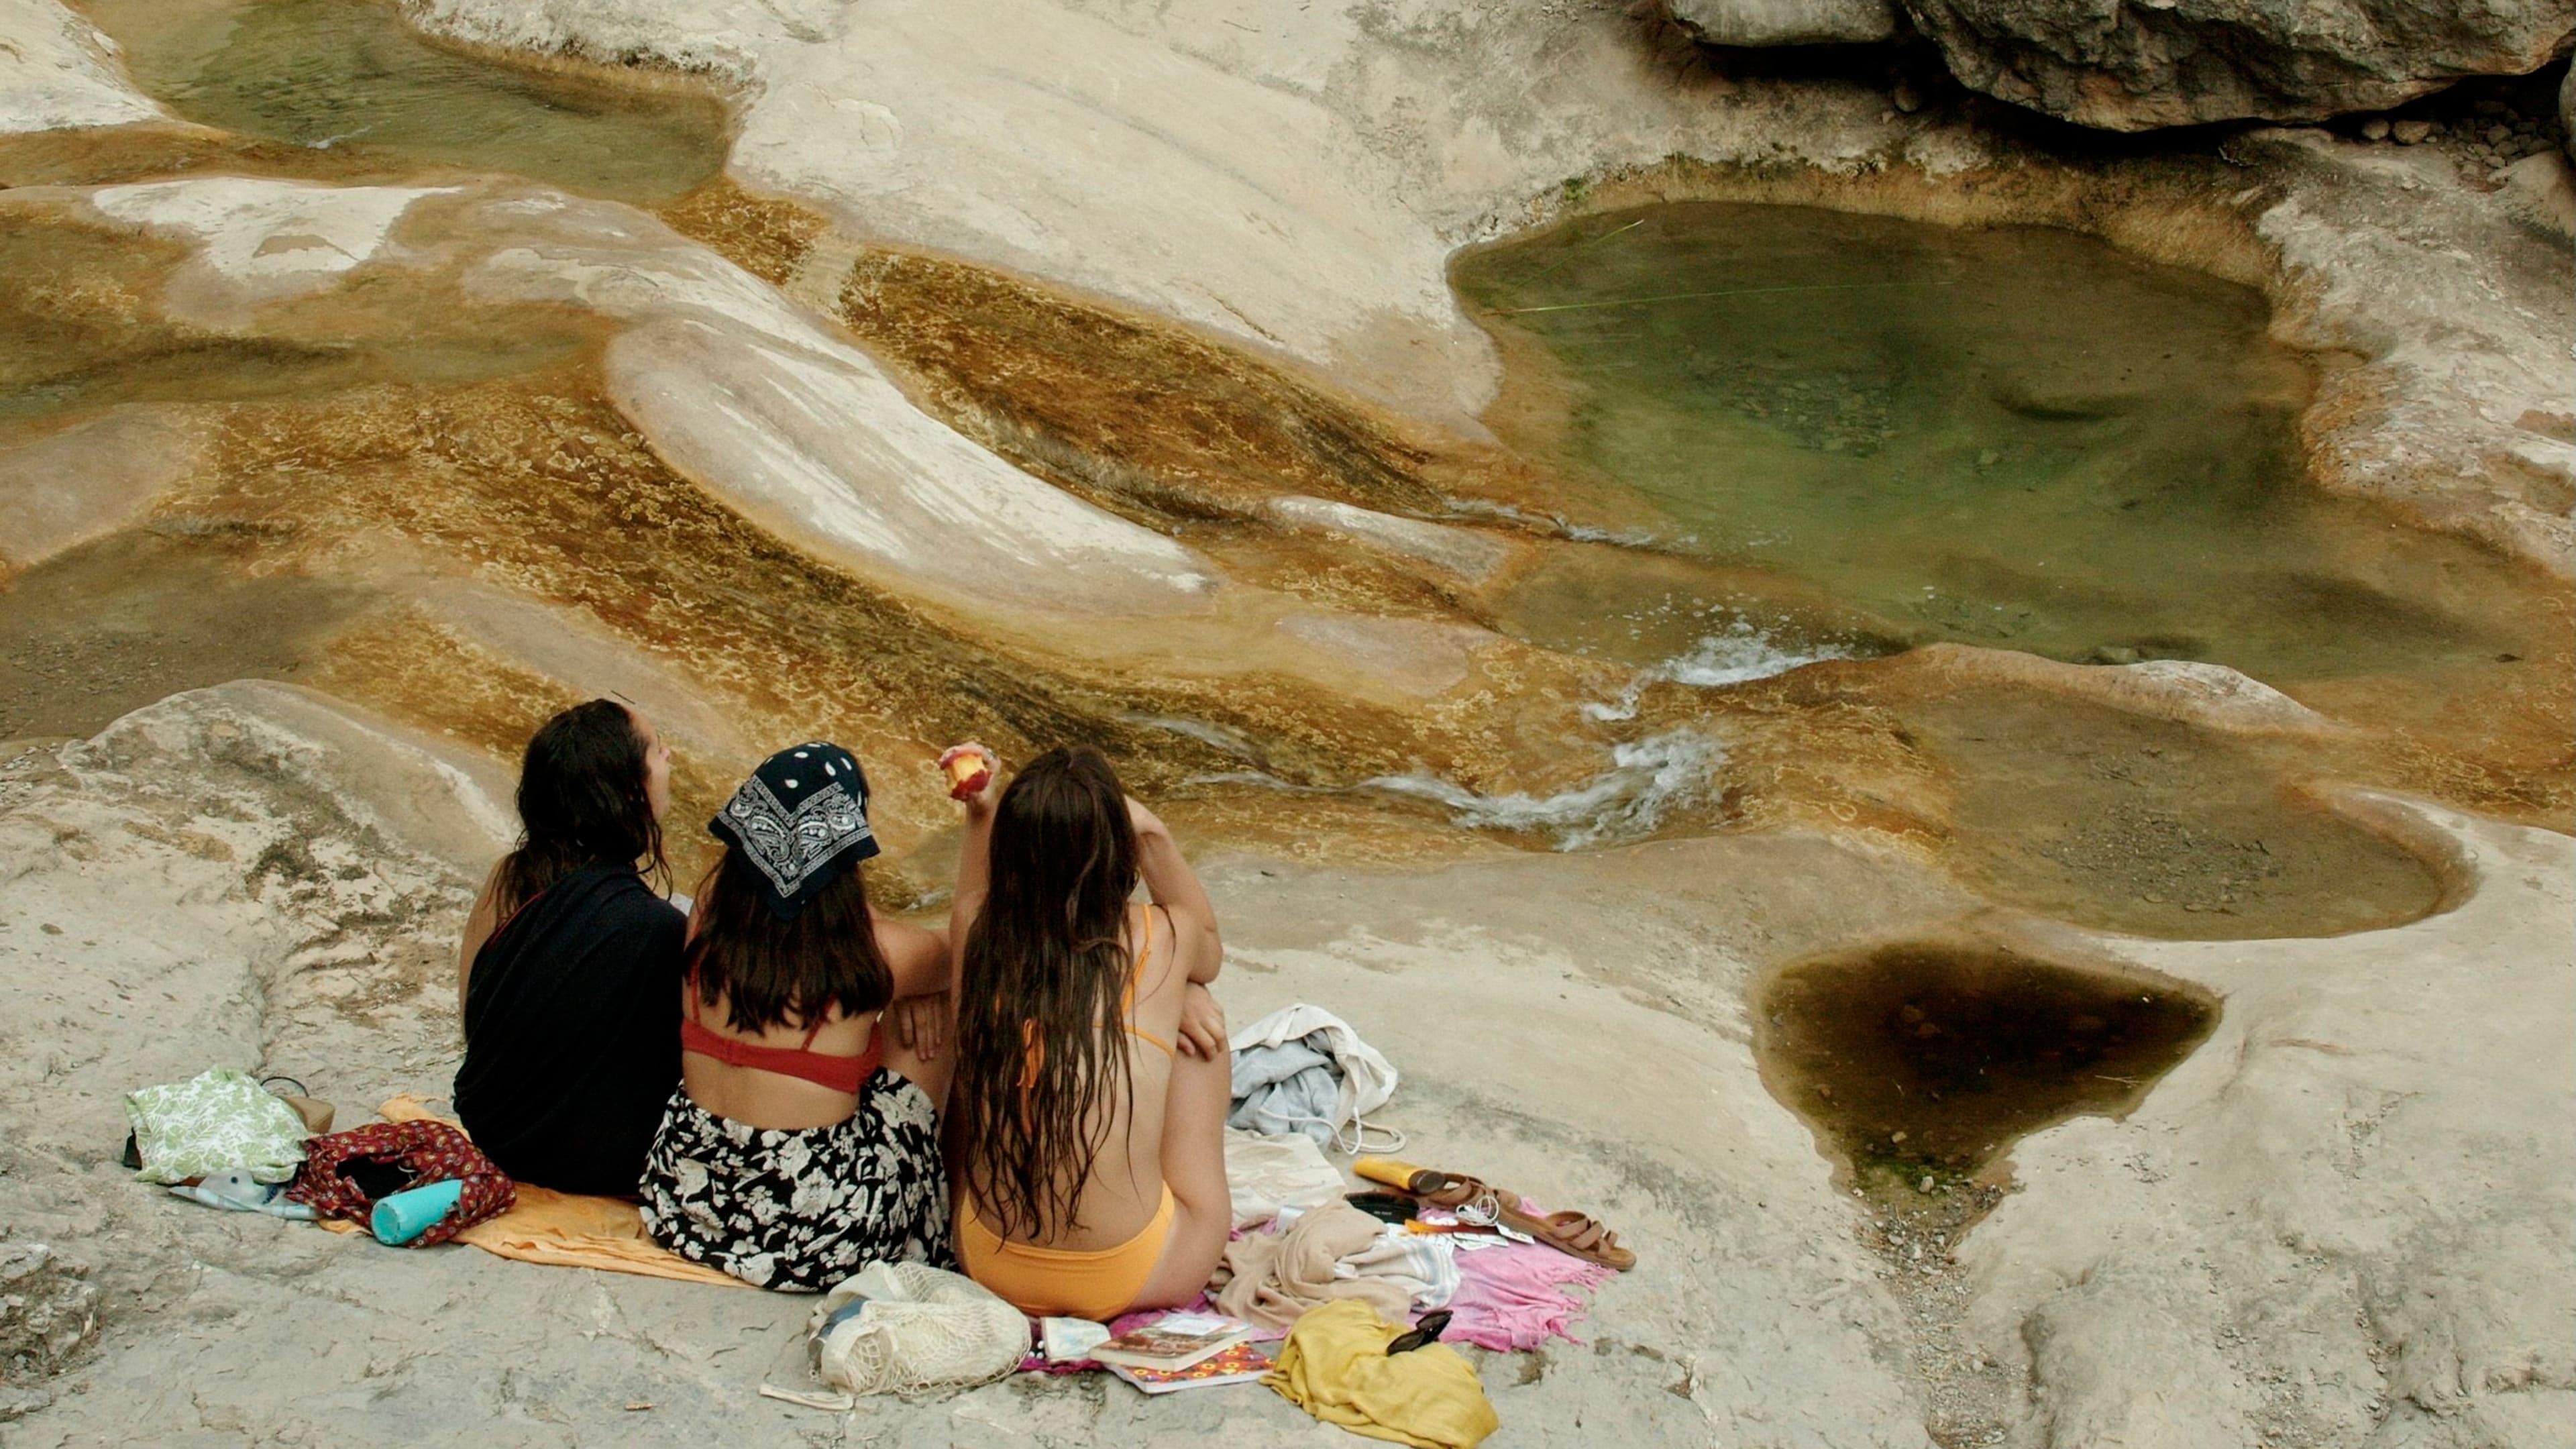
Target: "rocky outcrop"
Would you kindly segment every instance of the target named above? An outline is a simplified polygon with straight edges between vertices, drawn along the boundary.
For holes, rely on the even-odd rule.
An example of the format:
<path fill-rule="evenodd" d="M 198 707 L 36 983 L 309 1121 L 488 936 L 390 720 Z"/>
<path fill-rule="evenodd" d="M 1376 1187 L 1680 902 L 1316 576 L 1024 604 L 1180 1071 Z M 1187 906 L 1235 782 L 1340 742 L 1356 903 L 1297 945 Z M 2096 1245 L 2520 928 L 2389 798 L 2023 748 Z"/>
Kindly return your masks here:
<path fill-rule="evenodd" d="M 122 76 L 113 45 L 84 19 L 52 0 L 0 0 L 0 133 L 40 131 L 59 128 L 120 125 L 168 118 L 159 106 L 135 91 Z"/>
<path fill-rule="evenodd" d="M 2402 929 L 2311 942 L 2119 944 L 2140 965 L 2226 994 L 2218 1032 L 2123 1121 L 2082 1118 L 2026 1141 L 2015 1155 L 2022 1184 L 1968 1240 L 1961 1255 L 1980 1294 L 1969 1327 L 1989 1353 L 2027 1366 L 2039 1386 L 2025 1443 L 2183 1449 L 2220 1444 L 2405 1446 L 2564 1445 L 2576 1406 L 2576 1166 L 2559 1123 L 2576 1088 L 2576 1054 L 2560 1025 L 2573 1010 L 2564 926 L 2576 849 L 2558 833 L 2497 825 L 2379 797 L 2351 796 L 2343 808 L 2380 814 L 2384 829 L 2427 831 L 2453 842 L 2467 897 L 2453 909 Z"/>
<path fill-rule="evenodd" d="M 1893 40 L 1905 33 L 1903 13 L 1888 0 L 1673 0 L 1671 16 L 1705 43 L 1724 46 L 1757 47 L 1869 43 Z"/>
<path fill-rule="evenodd" d="M 2117 0 L 1905 0 L 1914 25 L 1939 45 L 1953 74 L 1973 89 L 2080 124 L 2125 131 L 2247 118 L 2306 120 L 2393 106 L 2468 76 L 2528 73 L 2565 50 L 2576 16 L 2555 0 L 2506 0 L 2462 5 L 2448 0 L 2182 0 L 2168 4 L 2124 4 Z"/>

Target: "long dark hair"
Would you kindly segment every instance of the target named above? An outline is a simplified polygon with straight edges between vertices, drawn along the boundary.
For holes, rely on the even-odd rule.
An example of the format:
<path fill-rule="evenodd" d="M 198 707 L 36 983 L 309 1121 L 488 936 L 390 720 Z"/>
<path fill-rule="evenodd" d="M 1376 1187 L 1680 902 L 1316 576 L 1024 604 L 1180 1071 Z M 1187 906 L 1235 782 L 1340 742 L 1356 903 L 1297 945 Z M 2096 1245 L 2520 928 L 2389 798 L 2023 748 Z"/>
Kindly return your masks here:
<path fill-rule="evenodd" d="M 965 939 L 950 1110 L 965 1190 L 981 1216 L 1006 1238 L 1045 1238 L 1074 1225 L 1079 1196 L 1110 1133 L 1112 1087 L 1133 1096 L 1122 1018 L 1132 955 L 1120 939 L 1126 904 L 1138 880 L 1137 847 L 1122 788 L 1108 761 L 1096 748 L 1078 746 L 1049 752 L 1030 762 L 1004 791 L 991 829 L 989 895 Z"/>
<path fill-rule="evenodd" d="M 860 867 L 853 863 L 808 899 L 793 920 L 780 920 L 763 896 L 763 883 L 740 847 L 730 846 L 699 887 L 700 919 L 683 958 L 702 1004 L 711 1007 L 722 997 L 727 1003 L 728 1026 L 739 1033 L 758 1034 L 776 1026 L 813 1026 L 836 1004 L 847 1017 L 877 1012 L 893 998 L 892 972 L 879 948 Z"/>
<path fill-rule="evenodd" d="M 595 864 L 629 865 L 646 860 L 654 877 L 668 878 L 661 829 L 650 803 L 645 745 L 632 712 L 613 700 L 595 699 L 560 712 L 539 728 L 526 747 L 515 800 L 523 829 L 516 848 L 501 861 L 496 874 L 498 913 L 504 918 L 564 877 Z"/>

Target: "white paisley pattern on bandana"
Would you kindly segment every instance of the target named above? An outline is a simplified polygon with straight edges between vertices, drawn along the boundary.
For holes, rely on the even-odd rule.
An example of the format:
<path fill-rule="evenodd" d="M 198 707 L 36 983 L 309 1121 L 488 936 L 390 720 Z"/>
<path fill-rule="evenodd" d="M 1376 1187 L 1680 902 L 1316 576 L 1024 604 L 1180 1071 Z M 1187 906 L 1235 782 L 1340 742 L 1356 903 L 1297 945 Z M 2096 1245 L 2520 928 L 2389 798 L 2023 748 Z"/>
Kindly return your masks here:
<path fill-rule="evenodd" d="M 791 812 L 756 774 L 746 780 L 724 807 L 724 814 L 749 859 L 782 898 L 795 898 L 810 877 L 842 852 L 874 837 L 858 800 L 838 785 L 812 793 Z"/>

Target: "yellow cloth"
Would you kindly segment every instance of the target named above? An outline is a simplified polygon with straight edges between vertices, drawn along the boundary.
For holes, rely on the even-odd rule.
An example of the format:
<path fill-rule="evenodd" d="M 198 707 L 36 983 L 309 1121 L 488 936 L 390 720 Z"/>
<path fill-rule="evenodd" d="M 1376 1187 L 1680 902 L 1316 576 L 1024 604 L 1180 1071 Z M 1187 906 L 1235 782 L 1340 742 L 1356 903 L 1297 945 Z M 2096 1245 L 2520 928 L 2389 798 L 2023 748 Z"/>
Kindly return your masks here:
<path fill-rule="evenodd" d="M 752 1286 L 717 1269 L 685 1260 L 651 1240 L 644 1230 L 637 1205 L 616 1198 L 567 1194 L 528 1184 L 518 1184 L 513 1208 L 459 1232 L 454 1239 L 506 1258 L 548 1265 L 578 1267 L 735 1287 Z M 415 1097 L 404 1095 L 386 1101 L 377 1111 L 383 1119 L 396 1122 L 435 1116 Z M 359 1232 L 357 1224 L 332 1219 L 322 1224 L 336 1231 Z"/>
<path fill-rule="evenodd" d="M 1319 1419 L 1367 1436 L 1426 1449 L 1471 1449 L 1498 1427 L 1498 1419 L 1474 1370 L 1451 1347 L 1436 1343 L 1391 1357 L 1384 1350 L 1406 1328 L 1387 1321 L 1365 1302 L 1342 1299 L 1313 1309 L 1299 1318 L 1262 1382 Z"/>

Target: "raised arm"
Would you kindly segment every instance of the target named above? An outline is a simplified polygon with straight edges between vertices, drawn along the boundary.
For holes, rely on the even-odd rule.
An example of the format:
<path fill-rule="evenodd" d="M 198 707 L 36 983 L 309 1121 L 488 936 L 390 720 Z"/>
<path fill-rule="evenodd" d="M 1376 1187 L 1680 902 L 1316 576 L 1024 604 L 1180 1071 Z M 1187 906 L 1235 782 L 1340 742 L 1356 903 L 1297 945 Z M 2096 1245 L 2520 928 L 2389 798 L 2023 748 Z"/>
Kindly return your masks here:
<path fill-rule="evenodd" d="M 971 742 L 948 753 L 969 750 L 982 754 L 988 768 L 983 784 L 974 793 L 959 797 L 964 807 L 964 836 L 948 926 L 949 966 L 948 989 L 953 993 L 962 976 L 963 958 L 969 930 L 981 910 L 989 889 L 989 844 L 999 791 L 998 760 L 988 748 Z"/>
<path fill-rule="evenodd" d="M 1189 981 L 1205 984 L 1215 979 L 1222 965 L 1223 948 L 1211 902 L 1166 825 L 1147 807 L 1130 796 L 1127 803 L 1137 842 L 1139 868 L 1151 898 L 1171 918 L 1179 960 L 1185 967 Z"/>

